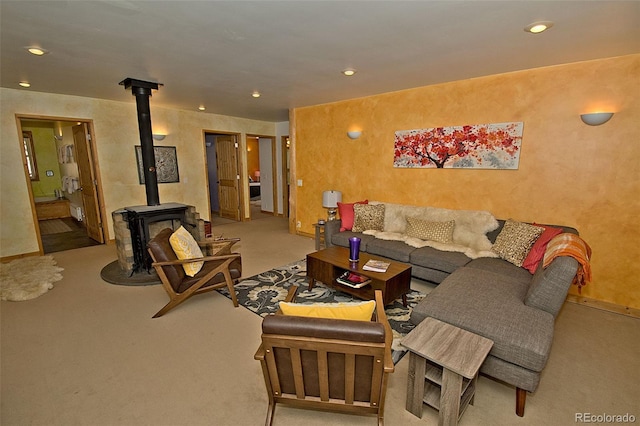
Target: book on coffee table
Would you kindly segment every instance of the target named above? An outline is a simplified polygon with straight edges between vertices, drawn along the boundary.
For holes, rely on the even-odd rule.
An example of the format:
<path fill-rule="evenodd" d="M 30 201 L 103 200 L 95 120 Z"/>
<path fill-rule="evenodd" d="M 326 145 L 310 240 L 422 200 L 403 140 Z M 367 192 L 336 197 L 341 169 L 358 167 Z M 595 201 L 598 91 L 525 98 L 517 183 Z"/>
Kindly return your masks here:
<path fill-rule="evenodd" d="M 367 285 L 371 282 L 371 279 L 349 271 L 346 271 L 336 279 L 336 281 L 347 286 L 354 288 L 359 288 L 363 287 Z"/>
<path fill-rule="evenodd" d="M 381 261 L 383 260 L 370 259 L 363 265 L 362 269 L 364 270 L 376 272 L 386 272 L 388 267 L 390 266 L 390 262 Z"/>

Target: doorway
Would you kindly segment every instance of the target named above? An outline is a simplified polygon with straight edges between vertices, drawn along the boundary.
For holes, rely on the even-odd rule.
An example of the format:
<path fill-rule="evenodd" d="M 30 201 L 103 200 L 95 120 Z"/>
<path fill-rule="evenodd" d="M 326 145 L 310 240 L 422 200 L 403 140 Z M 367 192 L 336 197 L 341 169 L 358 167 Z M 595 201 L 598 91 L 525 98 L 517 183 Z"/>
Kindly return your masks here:
<path fill-rule="evenodd" d="M 275 138 L 273 136 L 247 135 L 246 140 L 247 169 L 249 185 L 250 207 L 250 216 L 251 220 L 255 220 L 268 217 L 277 216 L 278 199 L 277 198 L 277 163 Z"/>
<path fill-rule="evenodd" d="M 19 131 L 23 136 L 22 143 L 26 166 L 25 173 L 29 179 L 29 192 L 32 203 L 41 253 L 50 253 L 101 244 L 105 242 L 102 220 L 103 213 L 100 207 L 100 188 L 96 174 L 97 167 L 91 141 L 93 141 L 91 121 L 60 118 L 18 116 Z"/>
<path fill-rule="evenodd" d="M 208 180 L 211 221 L 221 223 L 231 220 L 236 221 L 254 220 L 269 217 L 276 216 L 277 201 L 276 155 L 275 151 L 276 145 L 274 136 L 246 135 L 244 139 L 244 147 L 240 149 L 241 134 L 210 131 L 204 131 L 204 139 Z"/>
<path fill-rule="evenodd" d="M 206 163 L 207 167 L 210 208 L 210 215 L 211 221 L 240 221 L 241 216 L 239 163 L 240 163 L 238 140 L 239 135 L 222 133 L 205 132 L 204 136 L 205 140 Z"/>

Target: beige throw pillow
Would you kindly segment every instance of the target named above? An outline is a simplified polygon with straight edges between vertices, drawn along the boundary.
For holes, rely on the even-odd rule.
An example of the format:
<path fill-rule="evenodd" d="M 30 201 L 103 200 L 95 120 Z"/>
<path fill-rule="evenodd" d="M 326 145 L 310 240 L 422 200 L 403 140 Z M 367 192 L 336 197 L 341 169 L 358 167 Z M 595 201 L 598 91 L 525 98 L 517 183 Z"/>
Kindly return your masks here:
<path fill-rule="evenodd" d="M 178 259 L 182 260 L 185 259 L 199 258 L 203 257 L 203 253 L 194 238 L 184 227 L 180 226 L 181 227 L 172 234 L 169 240 L 170 244 Z M 191 277 L 195 276 L 201 269 L 204 263 L 205 262 L 199 261 L 198 262 L 184 263 L 183 267 L 186 274 Z"/>
<path fill-rule="evenodd" d="M 353 232 L 362 232 L 369 230 L 383 231 L 384 225 L 385 204 L 354 204 L 354 221 L 352 229 Z"/>
<path fill-rule="evenodd" d="M 543 228 L 515 221 L 508 219 L 505 223 L 492 248 L 501 258 L 510 262 L 517 266 L 521 267 L 532 246 L 543 232 Z"/>
<path fill-rule="evenodd" d="M 453 243 L 453 234 L 455 226 L 455 220 L 440 222 L 427 221 L 412 217 L 407 217 L 407 226 L 405 231 L 407 236 L 417 238 L 423 240 L 434 241 L 442 243 Z"/>

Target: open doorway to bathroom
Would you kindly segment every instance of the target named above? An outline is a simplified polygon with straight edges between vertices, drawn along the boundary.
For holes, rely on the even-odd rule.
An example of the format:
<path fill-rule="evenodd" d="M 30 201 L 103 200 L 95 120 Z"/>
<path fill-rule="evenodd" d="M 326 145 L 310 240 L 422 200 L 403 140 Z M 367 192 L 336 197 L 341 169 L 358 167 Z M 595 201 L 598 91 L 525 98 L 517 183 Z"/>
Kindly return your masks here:
<path fill-rule="evenodd" d="M 105 242 L 99 204 L 99 188 L 94 173 L 96 166 L 93 159 L 94 155 L 89 144 L 91 139 L 90 122 L 80 120 L 18 116 L 27 173 L 30 181 L 30 192 L 34 208 L 34 219 L 37 223 L 41 249 L 44 254 L 101 244 Z"/>

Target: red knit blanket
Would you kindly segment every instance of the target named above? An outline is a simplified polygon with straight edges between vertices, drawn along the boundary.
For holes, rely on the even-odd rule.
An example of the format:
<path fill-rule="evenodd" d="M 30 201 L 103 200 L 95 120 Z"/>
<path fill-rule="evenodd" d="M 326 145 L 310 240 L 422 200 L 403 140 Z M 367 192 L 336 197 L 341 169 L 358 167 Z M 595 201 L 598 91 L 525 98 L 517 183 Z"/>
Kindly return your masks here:
<path fill-rule="evenodd" d="M 543 267 L 546 268 L 557 256 L 571 256 L 579 262 L 578 270 L 573 280 L 573 284 L 578 286 L 579 293 L 581 293 L 581 288 L 591 281 L 591 270 L 590 265 L 591 253 L 591 249 L 589 245 L 577 235 L 570 233 L 562 233 L 552 239 L 547 246 L 543 260 Z"/>

